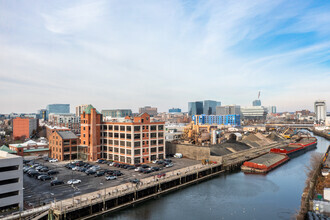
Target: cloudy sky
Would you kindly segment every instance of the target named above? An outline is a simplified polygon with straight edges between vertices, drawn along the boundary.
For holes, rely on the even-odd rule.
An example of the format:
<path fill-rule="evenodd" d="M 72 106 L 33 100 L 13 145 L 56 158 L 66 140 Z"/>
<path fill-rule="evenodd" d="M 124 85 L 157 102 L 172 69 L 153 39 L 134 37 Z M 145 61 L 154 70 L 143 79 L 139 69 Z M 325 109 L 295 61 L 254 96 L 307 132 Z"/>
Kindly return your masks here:
<path fill-rule="evenodd" d="M 158 1 L 121 0 L 115 1 L 90 1 L 0 0 L 0 75 L 1 113 L 20 112 L 34 112 L 50 103 L 70 103 L 72 111 L 76 105 L 92 103 L 97 109 L 130 108 L 137 112 L 139 106 L 149 105 L 158 107 L 161 112 L 173 107 L 179 107 L 187 111 L 187 101 L 211 99 L 220 101 L 224 104 L 238 104 L 248 107 L 261 90 L 262 105 L 276 105 L 279 111 L 290 111 L 304 109 L 313 109 L 313 102 L 317 99 L 327 100 L 329 109 L 330 101 L 330 1 L 265 1 L 259 0 L 249 1 L 227 0 L 203 1 L 178 1 L 174 0 Z"/>

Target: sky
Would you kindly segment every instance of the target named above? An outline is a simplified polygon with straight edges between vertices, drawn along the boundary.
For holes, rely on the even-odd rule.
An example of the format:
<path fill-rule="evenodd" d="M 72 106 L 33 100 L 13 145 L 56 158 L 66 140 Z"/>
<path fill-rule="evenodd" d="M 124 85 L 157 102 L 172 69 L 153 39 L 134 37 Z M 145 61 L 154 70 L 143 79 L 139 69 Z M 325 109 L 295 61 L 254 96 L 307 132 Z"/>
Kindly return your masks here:
<path fill-rule="evenodd" d="M 313 110 L 314 100 L 327 100 L 328 112 L 330 103 L 330 1 L 290 1 L 278 0 L 274 1 L 206 0 L 201 1 L 173 0 L 160 1 L 124 0 L 111 1 L 95 0 L 91 1 L 43 0 L 0 0 L 0 92 L 1 96 L 0 113 L 21 112 L 34 112 L 53 103 L 71 103 L 71 111 L 74 112 L 74 107 L 81 104 L 91 104 L 99 110 L 105 109 L 128 108 L 136 112 L 139 107 L 147 105 L 155 106 L 162 112 L 176 106 L 187 112 L 188 101 L 209 100 L 221 101 L 223 105 L 236 104 L 243 106 L 251 106 L 261 90 L 260 98 L 264 106 L 277 106 L 277 111 Z"/>

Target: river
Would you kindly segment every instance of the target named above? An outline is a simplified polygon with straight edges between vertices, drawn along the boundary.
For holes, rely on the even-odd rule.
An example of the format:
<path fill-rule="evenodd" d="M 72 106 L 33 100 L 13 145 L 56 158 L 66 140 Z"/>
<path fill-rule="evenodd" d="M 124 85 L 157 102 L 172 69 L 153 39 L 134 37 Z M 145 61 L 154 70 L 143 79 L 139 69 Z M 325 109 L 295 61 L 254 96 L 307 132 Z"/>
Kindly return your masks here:
<path fill-rule="evenodd" d="M 324 153 L 330 144 L 325 138 L 317 137 L 318 141 L 317 148 L 289 161 L 266 175 L 247 175 L 241 172 L 220 175 L 220 176 L 160 197 L 113 213 L 94 218 L 98 220 L 105 219 L 162 219 L 166 220 L 173 219 L 268 219 L 294 219 L 294 215 L 299 211 L 300 205 L 301 195 L 305 186 L 306 176 L 305 167 L 309 165 L 311 155 L 316 152 Z"/>

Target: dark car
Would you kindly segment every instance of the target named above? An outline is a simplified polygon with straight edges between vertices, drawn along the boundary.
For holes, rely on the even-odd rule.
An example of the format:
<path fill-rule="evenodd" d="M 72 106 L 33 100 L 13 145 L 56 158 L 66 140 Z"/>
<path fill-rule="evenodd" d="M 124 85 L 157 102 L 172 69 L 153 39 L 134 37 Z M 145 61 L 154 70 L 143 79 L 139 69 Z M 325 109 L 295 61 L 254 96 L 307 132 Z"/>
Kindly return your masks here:
<path fill-rule="evenodd" d="M 138 167 L 142 166 L 140 165 L 142 164 L 136 164 L 133 166 Z"/>
<path fill-rule="evenodd" d="M 118 176 L 120 176 L 124 174 L 120 172 L 122 171 L 116 170 L 114 170 L 113 175 Z"/>
<path fill-rule="evenodd" d="M 44 181 L 52 179 L 51 176 L 45 175 L 44 175 L 40 177 L 39 180 Z"/>
<path fill-rule="evenodd" d="M 97 177 L 105 175 L 105 171 L 97 171 L 95 175 L 95 177 Z"/>
<path fill-rule="evenodd" d="M 146 169 L 147 168 L 151 168 L 149 166 L 144 164 L 145 165 L 141 165 L 142 168 Z"/>
<path fill-rule="evenodd" d="M 157 178 L 165 177 L 167 175 L 164 173 L 159 173 L 158 175 L 157 173 Z"/>
<path fill-rule="evenodd" d="M 127 170 L 131 170 L 136 168 L 135 167 L 130 165 L 130 166 L 127 167 Z"/>
<path fill-rule="evenodd" d="M 54 180 L 52 181 L 51 181 L 50 185 L 53 186 L 57 185 L 61 185 L 65 183 L 64 182 L 59 180 Z"/>
<path fill-rule="evenodd" d="M 41 174 L 37 171 L 33 170 L 34 171 L 28 172 L 28 176 L 32 177 L 36 177 L 40 175 Z"/>
<path fill-rule="evenodd" d="M 142 168 L 137 172 L 143 173 L 146 169 Z"/>
<path fill-rule="evenodd" d="M 156 162 L 158 163 L 157 164 L 161 165 L 162 164 L 165 162 L 161 160 Z"/>
<path fill-rule="evenodd" d="M 165 162 L 171 163 L 173 161 L 169 159 L 164 159 Z"/>
<path fill-rule="evenodd" d="M 140 180 L 135 178 L 135 179 L 128 180 L 131 182 L 134 183 L 139 183 L 140 181 Z"/>
<path fill-rule="evenodd" d="M 83 167 L 79 169 L 80 172 L 84 172 L 87 171 L 87 168 Z"/>
<path fill-rule="evenodd" d="M 150 169 L 153 171 L 159 171 L 161 169 L 158 167 L 151 167 Z"/>
<path fill-rule="evenodd" d="M 54 175 L 59 173 L 59 172 L 54 170 L 50 170 L 46 173 L 49 175 Z"/>
<path fill-rule="evenodd" d="M 92 175 L 96 174 L 96 171 L 92 170 L 88 170 L 84 172 L 88 175 Z"/>
<path fill-rule="evenodd" d="M 100 163 L 100 164 L 104 162 L 104 160 L 100 159 L 96 161 L 98 162 L 96 163 Z"/>
<path fill-rule="evenodd" d="M 44 167 L 39 170 L 41 172 L 48 172 L 50 170 L 48 168 Z"/>
<path fill-rule="evenodd" d="M 153 171 L 150 169 L 146 169 L 142 172 L 145 174 L 151 173 Z"/>

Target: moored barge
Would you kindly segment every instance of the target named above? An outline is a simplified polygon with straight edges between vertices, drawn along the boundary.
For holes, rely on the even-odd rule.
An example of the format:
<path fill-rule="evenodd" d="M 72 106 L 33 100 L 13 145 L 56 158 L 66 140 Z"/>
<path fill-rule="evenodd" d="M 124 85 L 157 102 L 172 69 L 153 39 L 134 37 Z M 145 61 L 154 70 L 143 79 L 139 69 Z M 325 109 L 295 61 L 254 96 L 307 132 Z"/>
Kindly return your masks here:
<path fill-rule="evenodd" d="M 274 153 L 268 153 L 261 156 L 250 161 L 245 161 L 241 167 L 241 170 L 245 173 L 266 173 L 275 168 L 286 162 L 290 159 L 287 155 Z"/>
<path fill-rule="evenodd" d="M 290 157 L 291 158 L 293 158 L 302 154 L 309 150 L 316 148 L 317 143 L 317 139 L 314 137 L 301 137 L 294 143 L 290 143 L 288 146 L 280 148 L 272 148 L 270 151 L 271 153 L 284 154 Z"/>

